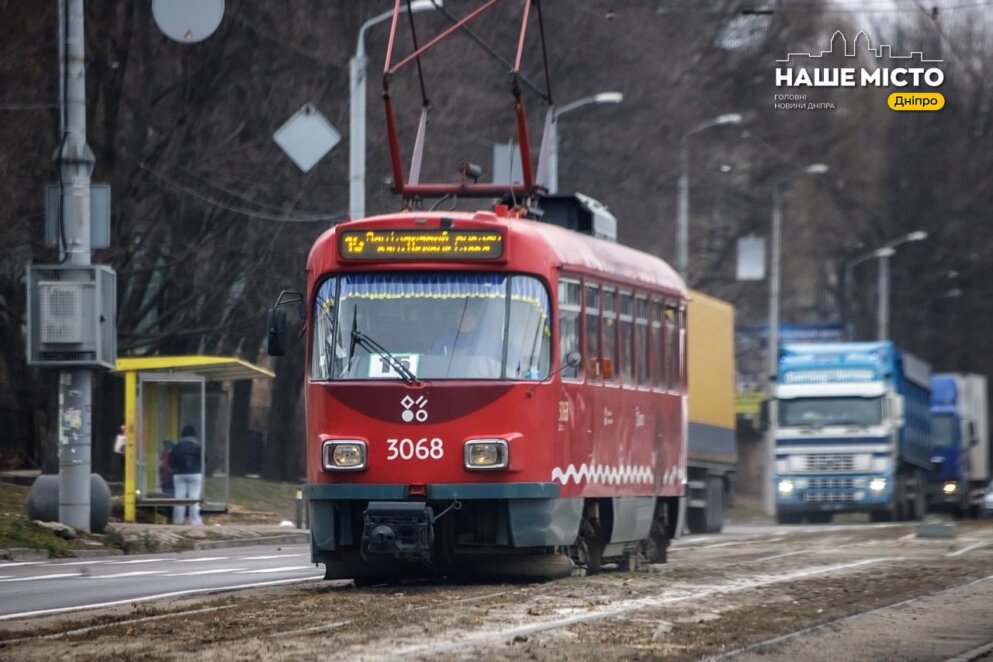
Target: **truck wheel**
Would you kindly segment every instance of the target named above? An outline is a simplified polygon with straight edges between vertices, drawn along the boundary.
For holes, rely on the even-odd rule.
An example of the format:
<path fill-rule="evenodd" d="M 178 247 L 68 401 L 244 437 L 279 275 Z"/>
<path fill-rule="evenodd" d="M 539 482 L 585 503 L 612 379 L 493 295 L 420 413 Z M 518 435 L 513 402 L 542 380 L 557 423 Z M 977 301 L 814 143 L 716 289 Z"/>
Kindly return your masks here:
<path fill-rule="evenodd" d="M 723 528 L 724 511 L 723 513 L 724 499 L 723 479 L 719 476 L 707 476 L 707 499 L 706 516 L 708 525 L 707 530 L 708 533 L 719 533 Z"/>
<path fill-rule="evenodd" d="M 776 523 L 782 525 L 786 525 L 799 524 L 801 520 L 800 514 L 790 513 L 776 512 Z"/>
<path fill-rule="evenodd" d="M 917 521 L 923 520 L 926 508 L 926 485 L 923 472 L 919 471 L 915 473 L 914 491 L 915 490 L 911 503 L 910 519 Z"/>
<path fill-rule="evenodd" d="M 906 493 L 905 478 L 898 474 L 895 480 L 894 491 L 891 501 L 892 505 L 892 517 L 893 521 L 904 521 L 907 517 L 907 511 L 908 503 L 906 499 Z"/>
<path fill-rule="evenodd" d="M 706 508 L 687 508 L 686 516 L 687 526 L 690 532 L 694 534 L 702 533 L 706 533 L 706 517 L 707 509 Z"/>

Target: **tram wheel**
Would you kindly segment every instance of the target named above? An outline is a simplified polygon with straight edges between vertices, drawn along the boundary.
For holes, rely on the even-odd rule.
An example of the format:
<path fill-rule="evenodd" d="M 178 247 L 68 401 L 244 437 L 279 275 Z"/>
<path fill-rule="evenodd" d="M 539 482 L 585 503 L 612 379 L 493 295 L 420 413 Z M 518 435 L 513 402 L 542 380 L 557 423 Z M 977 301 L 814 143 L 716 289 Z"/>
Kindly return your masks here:
<path fill-rule="evenodd" d="M 667 516 L 668 509 L 664 501 L 658 499 L 655 514 L 649 536 L 640 542 L 640 552 L 647 563 L 667 563 L 667 551 L 669 543 Z"/>
<path fill-rule="evenodd" d="M 577 545 L 579 562 L 585 566 L 589 574 L 599 573 L 602 568 L 604 552 L 609 541 L 600 523 L 597 504 L 588 502 L 580 525 Z"/>

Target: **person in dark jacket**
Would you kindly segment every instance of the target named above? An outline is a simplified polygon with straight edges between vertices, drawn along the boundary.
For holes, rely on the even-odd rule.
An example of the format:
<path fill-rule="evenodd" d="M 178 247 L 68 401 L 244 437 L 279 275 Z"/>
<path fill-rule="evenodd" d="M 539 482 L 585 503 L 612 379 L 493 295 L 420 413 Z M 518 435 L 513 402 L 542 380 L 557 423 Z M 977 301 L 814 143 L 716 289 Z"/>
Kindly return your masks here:
<path fill-rule="evenodd" d="M 169 463 L 173 473 L 173 482 L 176 499 L 197 500 L 189 505 L 189 523 L 194 526 L 201 526 L 199 503 L 203 481 L 202 462 L 202 449 L 197 441 L 195 429 L 188 425 L 183 428 L 180 442 L 171 450 Z M 183 524 L 186 518 L 187 505 L 183 504 L 174 506 L 173 513 L 173 524 L 179 525 Z"/>

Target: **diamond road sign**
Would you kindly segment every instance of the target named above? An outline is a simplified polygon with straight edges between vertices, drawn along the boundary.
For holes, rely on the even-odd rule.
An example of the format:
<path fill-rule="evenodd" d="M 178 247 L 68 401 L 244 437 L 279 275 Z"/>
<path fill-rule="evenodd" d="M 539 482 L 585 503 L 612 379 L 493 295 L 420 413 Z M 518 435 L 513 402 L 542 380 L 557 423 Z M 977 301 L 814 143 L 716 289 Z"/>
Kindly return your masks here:
<path fill-rule="evenodd" d="M 273 135 L 273 139 L 303 172 L 309 172 L 340 140 L 340 134 L 335 128 L 317 109 L 314 105 L 307 103 L 279 128 Z"/>

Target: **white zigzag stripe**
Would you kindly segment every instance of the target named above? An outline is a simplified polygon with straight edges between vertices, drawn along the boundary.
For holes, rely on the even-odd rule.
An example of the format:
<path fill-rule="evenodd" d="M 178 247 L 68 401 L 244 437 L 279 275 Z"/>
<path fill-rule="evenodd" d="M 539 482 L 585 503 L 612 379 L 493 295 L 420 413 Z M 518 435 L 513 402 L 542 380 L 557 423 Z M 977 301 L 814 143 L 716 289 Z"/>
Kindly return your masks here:
<path fill-rule="evenodd" d="M 630 484 L 634 483 L 649 484 L 654 483 L 655 477 L 650 466 L 642 465 L 621 465 L 617 467 L 605 465 L 588 465 L 584 463 L 577 469 L 572 463 L 563 471 L 559 466 L 552 470 L 551 479 L 565 485 L 572 481 L 578 484 L 584 482 L 595 484 Z"/>

